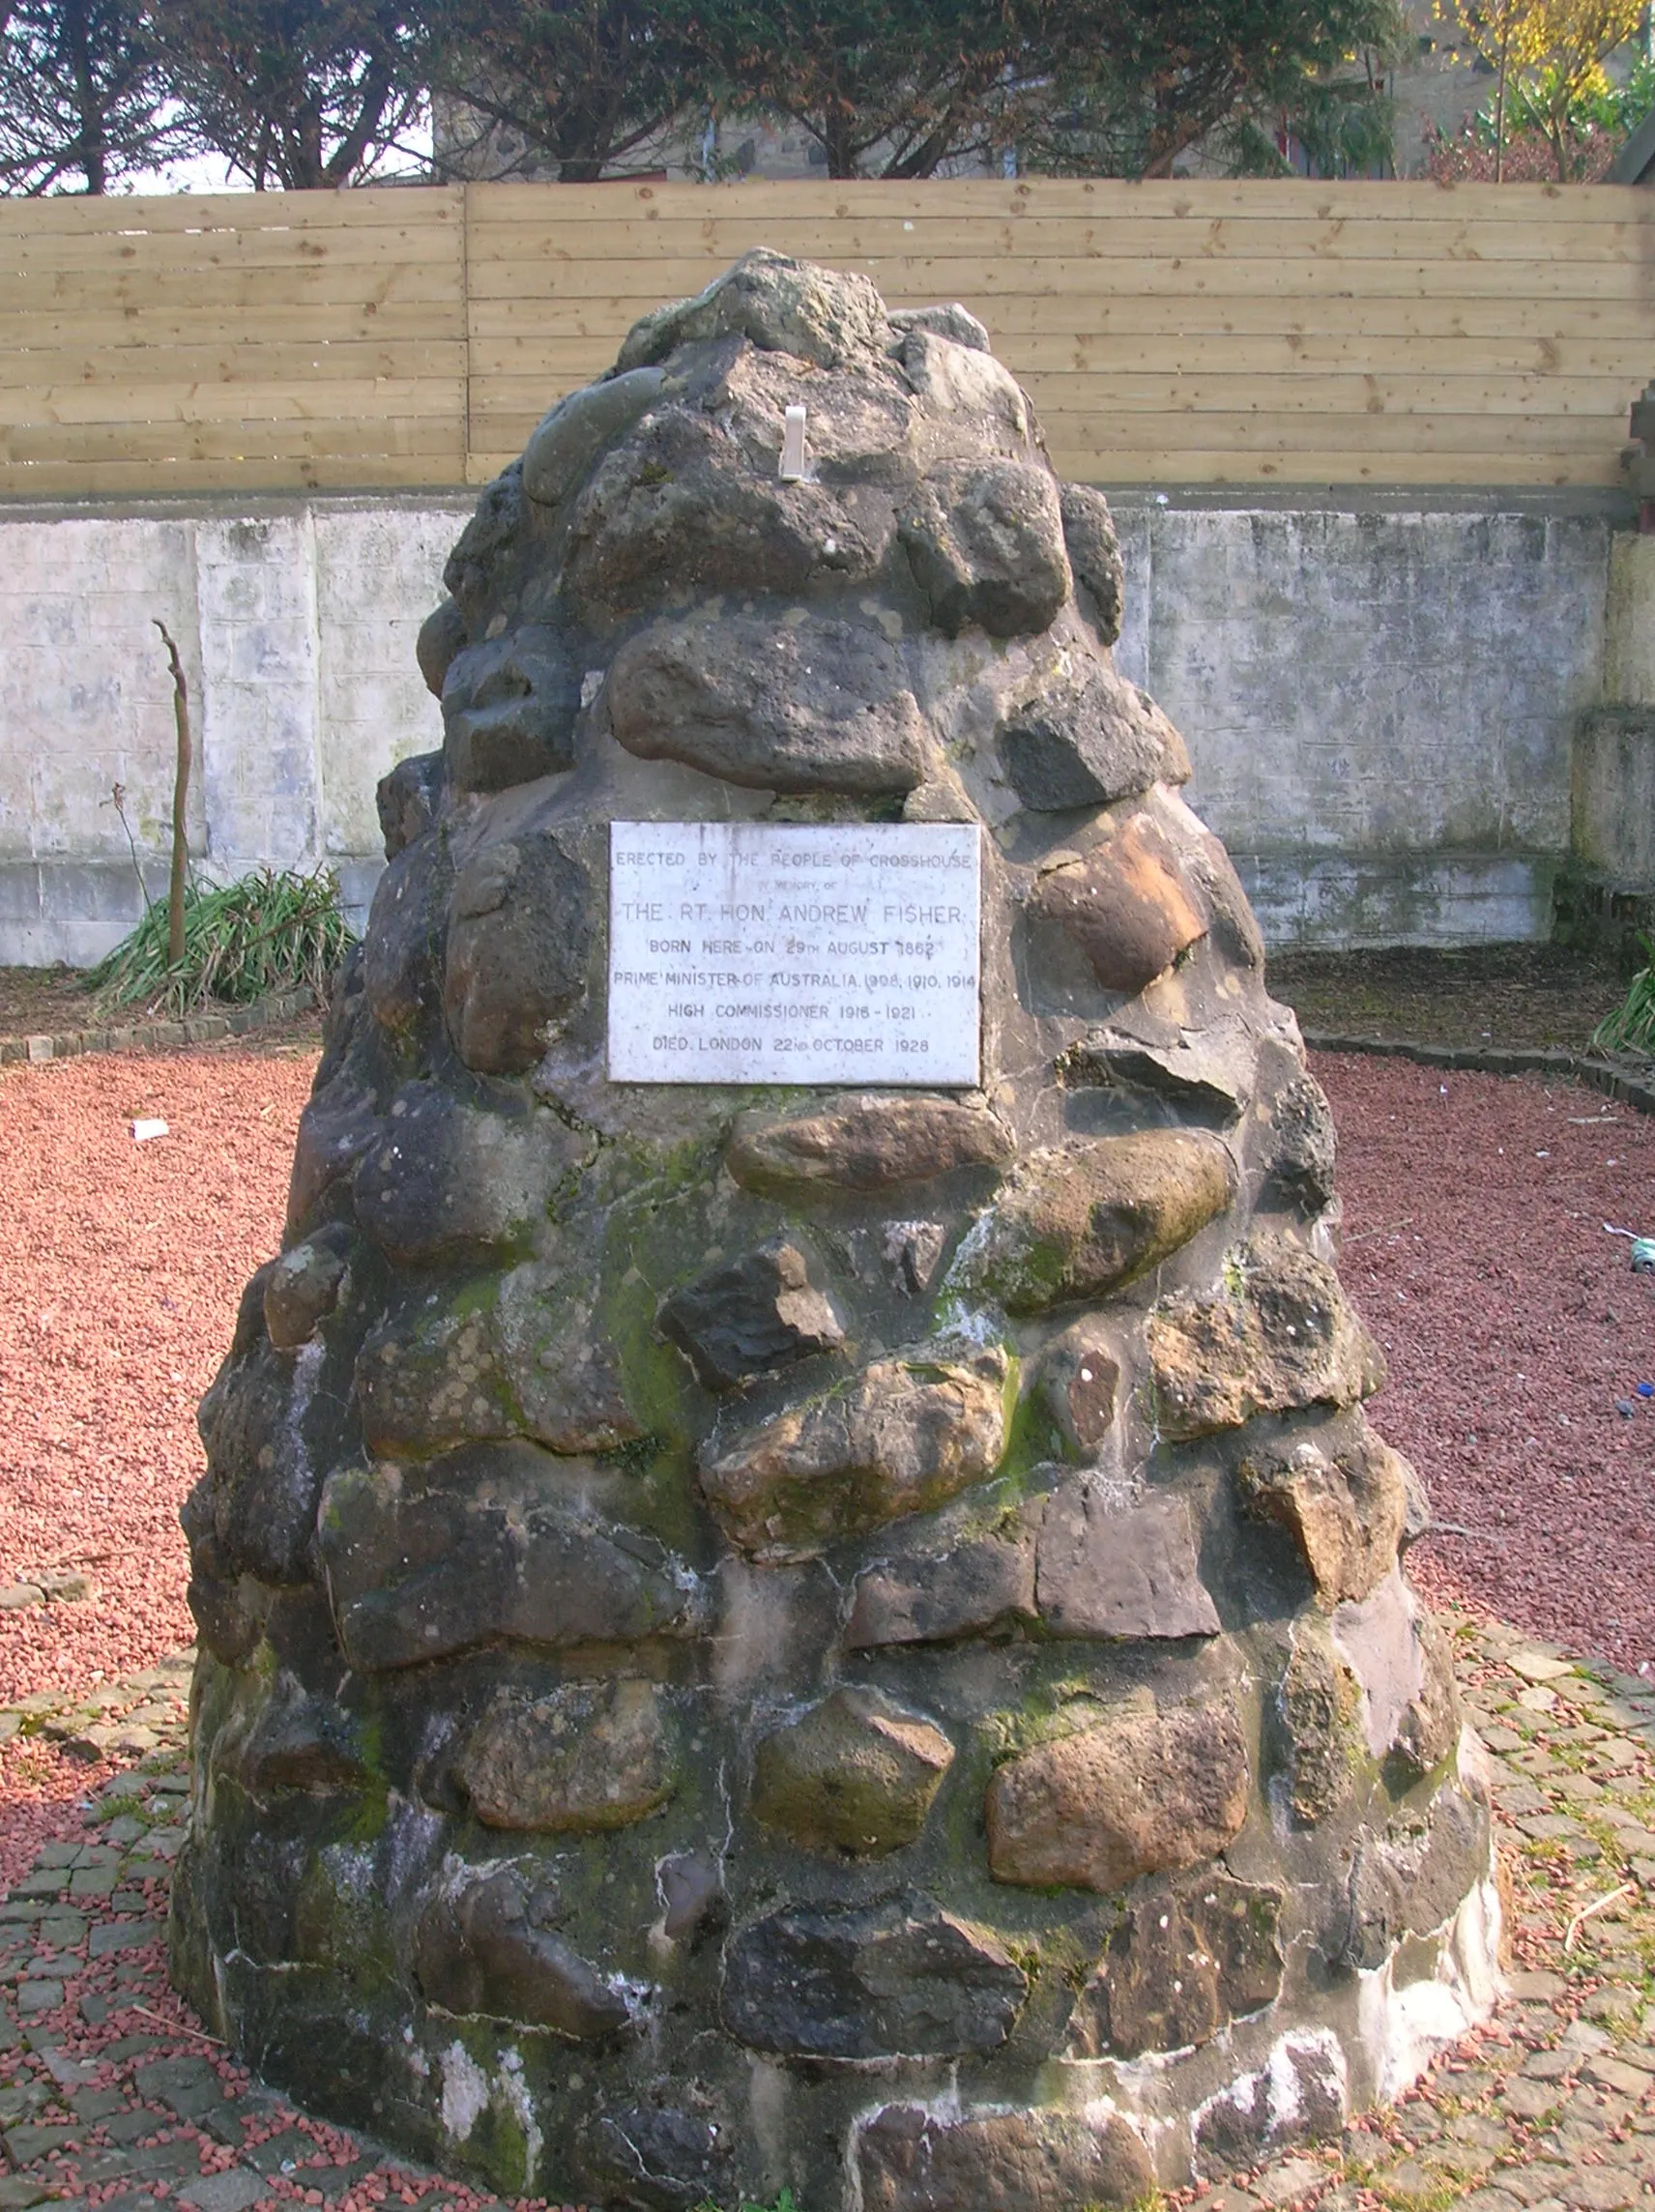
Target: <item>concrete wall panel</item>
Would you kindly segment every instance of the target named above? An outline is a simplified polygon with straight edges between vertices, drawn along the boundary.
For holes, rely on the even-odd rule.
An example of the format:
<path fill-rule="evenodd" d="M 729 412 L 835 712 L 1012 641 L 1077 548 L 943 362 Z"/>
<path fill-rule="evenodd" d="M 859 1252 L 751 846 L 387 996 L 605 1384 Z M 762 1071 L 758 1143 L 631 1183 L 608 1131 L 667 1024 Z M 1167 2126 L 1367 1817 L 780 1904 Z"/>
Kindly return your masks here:
<path fill-rule="evenodd" d="M 1612 530 L 1611 512 L 1417 505 L 1223 507 L 1133 494 L 1116 501 L 1127 573 L 1127 619 L 1117 658 L 1184 728 L 1197 768 L 1190 800 L 1229 843 L 1272 941 L 1444 943 L 1547 935 L 1552 879 L 1568 849 L 1572 736 L 1600 692 Z M 173 753 L 170 683 L 151 615 L 166 619 L 183 647 L 202 753 L 191 808 L 191 844 L 217 881 L 260 865 L 335 864 L 359 920 L 380 863 L 373 786 L 394 759 L 440 743 L 441 718 L 413 663 L 416 629 L 440 596 L 440 568 L 467 511 L 451 498 L 355 495 L 172 513 L 15 510 L 0 522 L 0 961 L 89 960 L 116 939 L 140 908 L 135 877 L 108 791 L 121 781 L 152 886 L 163 882 Z"/>

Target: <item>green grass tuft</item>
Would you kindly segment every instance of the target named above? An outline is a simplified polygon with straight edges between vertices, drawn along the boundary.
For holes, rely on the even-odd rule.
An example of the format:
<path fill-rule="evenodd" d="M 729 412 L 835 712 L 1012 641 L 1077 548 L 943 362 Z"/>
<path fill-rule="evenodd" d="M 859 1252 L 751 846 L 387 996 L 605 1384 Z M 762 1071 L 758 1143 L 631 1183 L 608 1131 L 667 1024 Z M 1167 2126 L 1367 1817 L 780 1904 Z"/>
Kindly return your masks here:
<path fill-rule="evenodd" d="M 772 2206 L 762 2206 L 744 2199 L 739 2207 L 739 2212 L 800 2212 L 790 2189 L 783 2188 Z M 710 2199 L 694 2208 L 694 2212 L 720 2212 L 720 2208 Z"/>
<path fill-rule="evenodd" d="M 138 924 L 83 980 L 107 1006 L 136 1005 L 180 1016 L 214 1004 L 245 1004 L 305 985 L 324 1000 L 331 976 L 354 941 L 342 910 L 337 879 L 330 868 L 305 876 L 267 869 L 220 888 L 189 886 L 185 896 L 185 953 L 176 970 L 168 962 L 168 903 L 154 902 Z"/>
<path fill-rule="evenodd" d="M 1645 967 L 1633 978 L 1624 1001 L 1594 1029 L 1589 1041 L 1593 1049 L 1655 1056 L 1655 942 L 1646 936 L 1639 939 L 1645 957 Z"/>

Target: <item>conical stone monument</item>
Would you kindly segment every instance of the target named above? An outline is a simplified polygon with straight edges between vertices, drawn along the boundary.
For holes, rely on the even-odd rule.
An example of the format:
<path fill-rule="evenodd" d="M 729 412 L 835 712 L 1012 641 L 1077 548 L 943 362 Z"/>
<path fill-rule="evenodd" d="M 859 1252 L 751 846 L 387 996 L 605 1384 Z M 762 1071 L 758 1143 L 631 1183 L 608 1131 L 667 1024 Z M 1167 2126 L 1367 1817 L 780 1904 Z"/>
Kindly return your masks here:
<path fill-rule="evenodd" d="M 1178 732 L 1112 664 L 1123 573 L 1106 501 L 1054 478 L 1024 395 L 962 307 L 889 312 L 868 281 L 754 252 L 703 293 L 639 323 L 610 375 L 555 407 L 464 529 L 419 650 L 447 731 L 441 754 L 402 762 L 380 790 L 390 866 L 334 1005 L 293 1171 L 284 1250 L 248 1282 L 230 1353 L 201 1411 L 210 1468 L 186 1508 L 199 1632 L 193 1819 L 173 1900 L 177 1984 L 256 2069 L 319 2109 L 502 2190 L 655 2209 L 794 2193 L 804 2212 L 1068 2212 L 1252 2160 L 1395 2089 L 1492 2001 L 1497 1927 L 1486 1796 L 1442 1641 L 1399 1565 L 1427 1514 L 1416 1477 L 1363 1418 L 1381 1362 L 1337 1279 L 1333 1128 L 1226 855 L 1178 796 L 1190 768 Z"/>

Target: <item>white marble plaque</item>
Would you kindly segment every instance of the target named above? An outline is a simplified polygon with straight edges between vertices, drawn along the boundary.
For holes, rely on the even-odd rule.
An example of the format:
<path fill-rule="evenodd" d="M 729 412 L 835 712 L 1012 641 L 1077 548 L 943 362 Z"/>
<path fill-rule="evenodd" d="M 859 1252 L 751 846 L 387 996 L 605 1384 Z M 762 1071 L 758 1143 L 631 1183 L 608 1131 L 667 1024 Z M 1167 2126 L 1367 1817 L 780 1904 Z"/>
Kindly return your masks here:
<path fill-rule="evenodd" d="M 782 827 L 749 823 L 614 823 L 611 828 L 608 1063 L 611 1080 L 650 1083 L 973 1086 L 979 1078 L 979 830 L 975 825 L 866 825 Z"/>

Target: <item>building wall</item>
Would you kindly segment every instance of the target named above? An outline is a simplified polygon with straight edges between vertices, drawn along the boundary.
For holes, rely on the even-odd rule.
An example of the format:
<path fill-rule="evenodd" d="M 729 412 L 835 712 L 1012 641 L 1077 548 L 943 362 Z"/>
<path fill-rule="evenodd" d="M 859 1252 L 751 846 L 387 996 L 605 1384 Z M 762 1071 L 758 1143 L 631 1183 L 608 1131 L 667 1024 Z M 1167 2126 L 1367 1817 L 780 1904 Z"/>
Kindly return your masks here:
<path fill-rule="evenodd" d="M 1230 844 L 1272 942 L 1447 944 L 1547 935 L 1553 876 L 1568 849 L 1572 737 L 1582 712 L 1599 697 L 1612 519 L 1609 505 L 1391 503 L 1233 505 L 1122 492 L 1115 500 L 1128 573 L 1128 621 L 1118 658 L 1183 728 L 1197 766 L 1190 800 Z M 259 865 L 335 865 L 359 922 L 380 864 L 374 784 L 397 757 L 440 743 L 440 716 L 414 665 L 414 635 L 440 594 L 441 565 L 469 507 L 464 499 L 369 495 L 201 503 L 192 509 L 11 509 L 0 525 L 0 963 L 91 962 L 142 911 L 129 830 L 153 890 L 163 887 L 174 760 L 172 691 L 155 617 L 180 641 L 199 754 L 189 813 L 191 849 L 203 873 L 221 882 Z"/>

